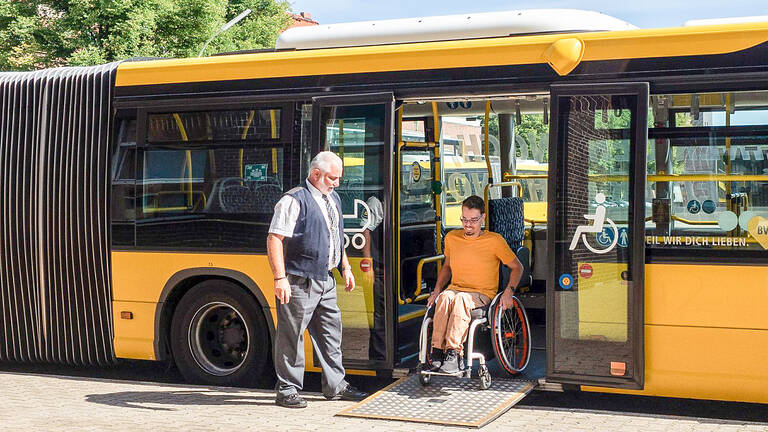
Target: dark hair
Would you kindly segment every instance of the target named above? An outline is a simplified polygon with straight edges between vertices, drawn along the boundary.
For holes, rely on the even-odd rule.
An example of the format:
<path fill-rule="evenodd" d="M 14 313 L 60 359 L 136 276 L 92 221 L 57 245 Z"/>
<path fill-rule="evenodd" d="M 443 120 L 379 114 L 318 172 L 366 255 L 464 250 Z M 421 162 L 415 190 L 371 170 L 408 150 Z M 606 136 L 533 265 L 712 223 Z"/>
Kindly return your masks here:
<path fill-rule="evenodd" d="M 475 209 L 479 210 L 481 214 L 485 214 L 485 209 L 484 200 L 478 196 L 472 195 L 463 200 L 462 207 L 465 207 L 469 209 Z"/>

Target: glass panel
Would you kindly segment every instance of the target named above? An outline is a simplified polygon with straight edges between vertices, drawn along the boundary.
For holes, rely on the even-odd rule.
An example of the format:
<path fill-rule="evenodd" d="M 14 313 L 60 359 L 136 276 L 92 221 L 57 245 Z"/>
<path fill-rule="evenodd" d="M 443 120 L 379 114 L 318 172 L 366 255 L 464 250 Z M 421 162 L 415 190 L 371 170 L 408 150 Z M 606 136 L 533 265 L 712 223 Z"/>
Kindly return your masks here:
<path fill-rule="evenodd" d="M 147 149 L 143 153 L 140 183 L 140 225 L 137 232 L 138 244 L 142 246 L 157 246 L 183 248 L 197 247 L 235 249 L 247 249 L 262 248 L 274 207 L 283 192 L 283 148 L 239 148 L 196 149 L 192 150 Z"/>
<path fill-rule="evenodd" d="M 768 248 L 768 215 L 768 91 L 669 95 L 656 95 L 652 97 L 652 107 L 656 118 L 650 136 L 647 167 L 648 177 L 646 214 L 646 243 L 649 248 L 668 249 L 722 250 L 729 257 L 736 251 L 754 255 Z"/>
<path fill-rule="evenodd" d="M 343 328 L 342 351 L 345 360 L 386 360 L 385 288 L 384 257 L 385 245 L 384 231 L 389 215 L 389 202 L 385 194 L 385 181 L 389 178 L 388 169 L 390 151 L 386 137 L 389 133 L 385 120 L 387 105 L 374 105 L 334 107 L 323 107 L 321 114 L 323 147 L 341 156 L 344 163 L 343 177 L 337 190 L 341 198 L 344 217 L 345 246 L 356 280 L 356 289 L 347 293 L 343 288 L 343 281 L 337 277 L 339 306 L 342 313 Z"/>
<path fill-rule="evenodd" d="M 611 377 L 611 362 L 623 363 L 627 371 L 621 376 L 632 377 L 635 372 L 631 335 L 632 323 L 629 312 L 633 301 L 629 275 L 631 226 L 627 222 L 632 220 L 629 182 L 631 146 L 635 132 L 632 126 L 637 98 L 633 96 L 574 96 L 560 99 L 559 129 L 563 135 L 557 149 L 568 179 L 559 181 L 557 191 L 559 241 L 556 245 L 555 275 L 554 346 L 554 373 Z"/>
<path fill-rule="evenodd" d="M 432 182 L 433 178 L 432 167 L 433 150 L 415 150 L 409 149 L 401 152 L 400 165 L 400 225 L 409 225 L 434 222 L 436 216 L 434 195 L 432 191 Z"/>
<path fill-rule="evenodd" d="M 473 194 L 484 198 L 484 189 L 488 182 L 488 170 L 484 154 L 484 116 L 479 117 L 451 116 L 444 115 L 440 117 L 441 129 L 440 138 L 442 147 L 443 163 L 443 182 L 445 193 L 445 200 L 443 204 L 443 219 L 446 227 L 457 227 L 461 226 L 460 218 L 461 214 L 461 202 Z M 491 164 L 495 179 L 499 182 L 500 174 L 498 127 L 497 117 L 494 113 L 491 118 L 491 131 L 489 140 L 491 144 Z M 499 188 L 492 190 L 492 198 L 499 194 Z M 478 102 L 476 106 L 484 106 L 484 103 Z"/>
<path fill-rule="evenodd" d="M 112 228 L 112 243 L 116 246 L 134 246 L 135 237 L 134 230 L 135 215 L 136 147 L 136 119 L 120 119 L 118 131 L 118 145 L 112 161 L 112 191 L 111 206 Z"/>
<path fill-rule="evenodd" d="M 416 119 L 403 119 L 402 124 L 402 141 L 407 142 L 426 142 L 425 131 L 425 121 Z"/>
<path fill-rule="evenodd" d="M 231 141 L 254 140 L 276 140 L 280 138 L 280 121 L 281 109 L 242 109 L 244 110 L 188 112 L 157 114 L 148 114 L 148 141 L 157 143 L 187 141 Z"/>

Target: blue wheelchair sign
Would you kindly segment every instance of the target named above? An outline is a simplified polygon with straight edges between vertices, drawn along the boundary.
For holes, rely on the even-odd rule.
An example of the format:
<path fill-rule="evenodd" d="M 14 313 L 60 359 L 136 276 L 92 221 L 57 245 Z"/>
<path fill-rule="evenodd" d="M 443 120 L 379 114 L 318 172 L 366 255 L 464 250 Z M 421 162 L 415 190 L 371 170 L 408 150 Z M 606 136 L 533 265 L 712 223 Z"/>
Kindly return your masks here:
<path fill-rule="evenodd" d="M 604 227 L 600 233 L 596 233 L 596 241 L 602 246 L 609 246 L 613 243 L 614 237 L 614 231 L 609 227 Z"/>
<path fill-rule="evenodd" d="M 690 200 L 687 204 L 687 210 L 692 214 L 696 214 L 700 212 L 701 210 L 701 203 L 697 200 Z"/>

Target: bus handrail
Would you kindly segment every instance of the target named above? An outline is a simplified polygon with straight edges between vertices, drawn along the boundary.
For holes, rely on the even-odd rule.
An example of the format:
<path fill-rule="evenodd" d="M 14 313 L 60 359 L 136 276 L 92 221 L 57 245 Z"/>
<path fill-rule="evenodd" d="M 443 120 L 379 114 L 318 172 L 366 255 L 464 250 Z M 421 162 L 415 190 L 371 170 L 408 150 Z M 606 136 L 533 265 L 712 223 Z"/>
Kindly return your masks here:
<path fill-rule="evenodd" d="M 410 303 L 414 301 L 418 301 L 425 297 L 420 296 L 421 292 L 423 267 L 426 264 L 434 262 L 439 262 L 445 258 L 445 254 L 442 254 L 424 258 L 420 260 L 417 266 L 416 281 L 416 289 L 414 292 L 414 299 L 406 299 L 404 303 Z"/>
<path fill-rule="evenodd" d="M 692 225 L 716 225 L 719 223 L 716 221 L 696 221 L 683 218 L 673 215 L 672 214 L 671 219 L 677 221 Z"/>
<path fill-rule="evenodd" d="M 647 181 L 655 182 L 668 181 L 726 181 L 730 182 L 747 181 L 768 181 L 768 175 L 750 174 L 652 174 L 646 176 Z M 505 181 L 514 180 L 539 179 L 548 179 L 549 174 L 535 174 L 513 175 L 506 173 L 503 177 Z M 604 181 L 627 181 L 630 177 L 626 175 L 616 175 L 592 174 L 588 176 L 591 179 L 600 179 Z"/>
<path fill-rule="evenodd" d="M 484 190 L 485 214 L 488 214 L 489 210 L 489 192 L 491 187 L 517 186 L 518 190 L 518 197 L 522 198 L 523 193 L 523 189 L 522 185 L 518 182 L 513 180 L 514 181 L 508 181 L 496 183 L 489 183 L 485 185 Z"/>

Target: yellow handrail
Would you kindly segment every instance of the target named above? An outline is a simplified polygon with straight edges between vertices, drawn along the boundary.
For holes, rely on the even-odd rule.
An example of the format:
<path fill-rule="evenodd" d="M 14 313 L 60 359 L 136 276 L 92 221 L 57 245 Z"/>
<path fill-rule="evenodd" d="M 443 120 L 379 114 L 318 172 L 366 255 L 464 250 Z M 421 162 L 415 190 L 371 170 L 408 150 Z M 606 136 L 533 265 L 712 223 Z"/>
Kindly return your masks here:
<path fill-rule="evenodd" d="M 418 298 L 421 291 L 422 281 L 422 277 L 423 265 L 434 262 L 439 262 L 445 258 L 445 254 L 441 254 L 435 256 L 424 258 L 420 260 L 417 266 L 417 271 L 416 280 L 417 282 L 416 287 L 417 287 L 414 293 L 414 297 Z"/>
<path fill-rule="evenodd" d="M 723 181 L 727 182 L 750 181 L 768 181 L 768 175 L 749 175 L 727 174 L 660 174 L 656 175 L 646 175 L 647 181 L 657 182 L 664 181 Z M 548 179 L 550 175 L 544 174 L 528 174 L 518 175 L 504 174 L 504 181 L 519 179 L 517 180 L 536 179 Z M 626 175 L 605 175 L 591 174 L 589 176 L 590 180 L 605 181 L 627 181 L 630 177 Z"/>

